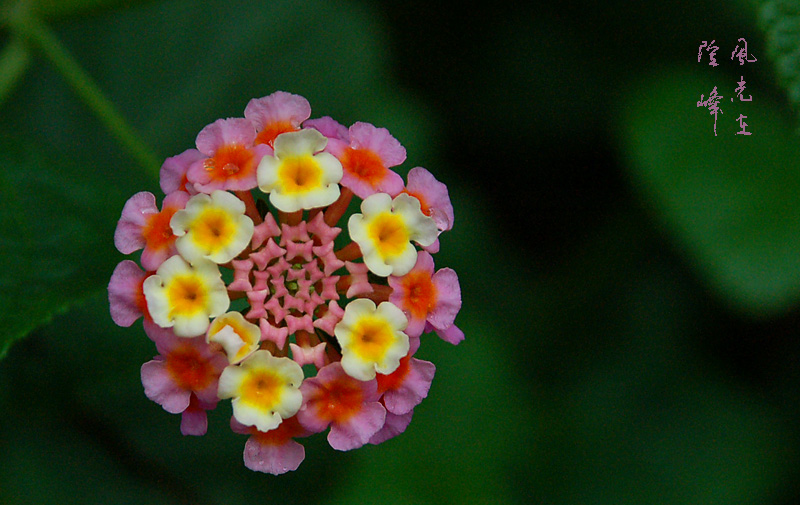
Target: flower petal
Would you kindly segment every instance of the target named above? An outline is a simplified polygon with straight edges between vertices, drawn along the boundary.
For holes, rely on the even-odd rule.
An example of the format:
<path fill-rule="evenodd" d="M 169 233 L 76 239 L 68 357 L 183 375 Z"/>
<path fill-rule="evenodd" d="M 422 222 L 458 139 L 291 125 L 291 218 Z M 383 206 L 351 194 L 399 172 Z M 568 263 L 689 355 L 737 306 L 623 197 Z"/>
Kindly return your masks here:
<path fill-rule="evenodd" d="M 256 137 L 255 126 L 250 120 L 243 118 L 228 118 L 226 119 L 220 119 L 208 125 L 201 130 L 197 136 L 196 141 L 197 148 L 200 152 L 209 157 L 214 156 L 217 150 L 226 145 L 236 144 L 245 147 L 252 146 Z"/>
<path fill-rule="evenodd" d="M 122 211 L 121 217 L 117 225 L 114 236 L 114 241 L 115 245 L 120 252 L 124 254 L 129 254 L 144 247 L 146 243 L 145 239 L 142 234 L 142 229 L 146 224 L 148 216 L 159 212 L 156 203 L 155 195 L 147 191 L 134 194 L 125 204 Z"/>
<path fill-rule="evenodd" d="M 348 128 L 328 116 L 324 116 L 319 118 L 308 120 L 303 123 L 303 126 L 313 128 L 319 131 L 330 140 L 333 139 L 339 140 L 349 144 L 349 133 Z"/>
<path fill-rule="evenodd" d="M 335 450 L 346 451 L 358 448 L 369 442 L 370 438 L 382 428 L 385 422 L 386 412 L 385 408 L 378 402 L 365 403 L 359 413 L 351 418 L 345 423 L 333 423 L 327 438 L 330 444 Z"/>
<path fill-rule="evenodd" d="M 421 403 L 422 400 L 427 397 L 436 369 L 433 363 L 415 358 L 411 358 L 408 363 L 409 371 L 400 384 L 394 389 L 387 390 L 384 394 L 384 401 L 387 411 L 397 415 L 405 414 Z"/>
<path fill-rule="evenodd" d="M 361 122 L 357 122 L 349 128 L 349 135 L 352 147 L 356 149 L 363 149 L 371 151 L 378 155 L 386 167 L 392 167 L 402 164 L 406 158 L 406 150 L 389 132 L 386 128 L 378 128 L 369 123 Z"/>
<path fill-rule="evenodd" d="M 166 363 L 162 360 L 152 360 L 143 364 L 141 368 L 141 378 L 145 391 L 145 395 L 151 400 L 161 405 L 167 412 L 175 414 L 183 412 L 189 405 L 191 392 L 182 388 L 174 382 L 166 367 Z"/>
<path fill-rule="evenodd" d="M 421 167 L 415 167 L 410 170 L 407 177 L 408 183 L 406 191 L 420 200 L 423 213 L 433 218 L 436 223 L 439 230 L 443 231 L 451 229 L 454 223 L 454 212 L 446 185 L 440 182 L 428 171 Z"/>
<path fill-rule="evenodd" d="M 136 263 L 130 260 L 122 260 L 115 268 L 110 279 L 108 287 L 110 313 L 113 321 L 118 325 L 124 327 L 129 327 L 139 318 L 143 316 L 143 312 L 146 308 L 142 285 L 148 274 L 140 269 Z"/>
<path fill-rule="evenodd" d="M 245 466 L 251 470 L 277 475 L 296 470 L 305 458 L 305 449 L 300 443 L 290 439 L 280 445 L 262 443 L 257 436 L 252 436 L 246 441 L 243 456 Z"/>
<path fill-rule="evenodd" d="M 437 291 L 437 297 L 436 304 L 429 313 L 427 320 L 437 329 L 445 329 L 452 325 L 460 309 L 462 304 L 460 287 L 457 275 L 451 268 L 443 268 L 436 272 L 432 279 Z"/>
<path fill-rule="evenodd" d="M 167 158 L 162 165 L 160 172 L 160 184 L 161 188 L 166 195 L 177 191 L 184 191 L 194 195 L 197 192 L 187 178 L 187 173 L 190 166 L 195 163 L 207 157 L 196 149 L 189 149 L 175 156 Z"/>
<path fill-rule="evenodd" d="M 405 414 L 394 414 L 387 411 L 386 416 L 385 423 L 381 430 L 371 437 L 369 441 L 370 444 L 379 444 L 396 436 L 403 433 L 412 420 L 413 413 L 413 409 Z"/>

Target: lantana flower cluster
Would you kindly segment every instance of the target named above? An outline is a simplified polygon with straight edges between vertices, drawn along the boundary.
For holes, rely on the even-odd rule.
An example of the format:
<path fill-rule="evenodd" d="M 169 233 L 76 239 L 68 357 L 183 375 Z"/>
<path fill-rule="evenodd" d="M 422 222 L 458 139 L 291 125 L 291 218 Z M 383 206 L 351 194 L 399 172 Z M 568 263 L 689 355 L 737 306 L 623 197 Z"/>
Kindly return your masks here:
<path fill-rule="evenodd" d="M 166 160 L 160 170 L 161 204 L 151 192 L 138 192 L 125 203 L 113 240 L 123 255 L 140 251 L 140 264 L 126 259 L 115 268 L 108 287 L 111 317 L 120 326 L 129 326 L 142 317 L 146 335 L 153 341 L 158 354 L 140 368 L 145 395 L 171 414 L 181 414 L 180 428 L 183 435 L 205 435 L 208 414 L 222 400 L 232 401 L 231 430 L 246 435 L 244 462 L 249 469 L 278 475 L 297 468 L 306 455 L 300 439 L 326 431 L 331 447 L 344 451 L 385 441 L 405 431 L 416 407 L 427 396 L 436 366 L 415 356 L 424 333 L 434 333 L 453 345 L 465 338 L 454 322 L 462 302 L 457 274 L 450 268 L 435 269 L 433 256 L 439 249 L 439 235 L 453 227 L 454 215 L 446 186 L 421 166 L 409 170 L 406 181 L 392 169 L 406 161 L 406 149 L 386 130 L 360 121 L 347 128 L 329 117 L 312 119 L 309 101 L 295 94 L 279 92 L 248 102 L 242 118 L 219 119 L 198 132 L 196 146 Z M 353 199 L 361 200 L 359 211 L 346 215 Z"/>

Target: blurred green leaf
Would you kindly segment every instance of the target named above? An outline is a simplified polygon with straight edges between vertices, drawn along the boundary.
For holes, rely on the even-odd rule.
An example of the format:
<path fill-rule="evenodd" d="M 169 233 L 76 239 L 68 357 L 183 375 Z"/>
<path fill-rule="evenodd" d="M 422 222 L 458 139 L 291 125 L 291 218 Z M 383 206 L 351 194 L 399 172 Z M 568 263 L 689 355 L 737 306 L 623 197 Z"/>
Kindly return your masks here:
<path fill-rule="evenodd" d="M 204 126 L 221 117 L 242 116 L 247 101 L 280 90 L 301 94 L 312 104 L 312 117 L 331 115 L 346 126 L 358 120 L 367 120 L 395 131 L 395 113 L 406 98 L 393 85 L 386 71 L 381 51 L 381 30 L 368 10 L 355 3 L 340 4 L 316 0 L 297 2 L 282 0 L 272 2 L 265 9 L 263 2 L 250 0 L 237 1 L 235 9 L 221 2 L 209 2 L 200 10 L 194 1 L 176 0 L 126 10 L 104 20 L 83 19 L 58 27 L 65 44 L 131 122 L 165 158 L 194 146 L 195 137 Z M 364 103 L 372 105 L 368 115 Z"/>
<path fill-rule="evenodd" d="M 800 152 L 786 115 L 759 90 L 748 86 L 742 95 L 754 97 L 752 102 L 739 102 L 734 91 L 738 80 L 720 74 L 716 79 L 704 78 L 697 72 L 669 69 L 645 81 L 624 100 L 620 134 L 628 169 L 635 186 L 640 190 L 646 204 L 656 212 L 701 274 L 723 299 L 751 314 L 766 316 L 786 311 L 800 300 L 800 219 L 800 171 L 796 170 Z M 708 97 L 715 85 L 722 98 L 716 127 L 718 135 L 714 136 L 714 117 L 706 108 L 696 106 L 701 94 Z M 751 136 L 738 135 L 740 113 Z"/>
<path fill-rule="evenodd" d="M 32 2 L 36 11 L 47 17 L 54 17 L 90 11 L 96 11 L 102 9 L 109 9 L 119 7 L 128 7 L 137 3 L 142 3 L 149 0 L 33 0 Z"/>
<path fill-rule="evenodd" d="M 790 102 L 796 107 L 800 106 L 800 0 L 771 0 L 764 3 L 761 9 L 761 24 L 766 33 L 767 52 L 774 64 L 780 84 L 785 88 Z"/>
<path fill-rule="evenodd" d="M 112 456 L 101 449 L 88 433 L 76 433 L 72 426 L 56 419 L 52 412 L 45 411 L 39 412 L 42 417 L 29 417 L 22 423 L 15 415 L 14 422 L 0 421 L 3 432 L 0 438 L 3 448 L 3 457 L 0 463 L 0 501 L 5 505 L 18 505 L 54 503 L 134 505 L 144 503 L 158 505 L 165 504 L 188 503 L 183 500 L 168 499 L 151 488 L 143 487 L 140 481 Z"/>
<path fill-rule="evenodd" d="M 33 144 L 23 139 L 0 133 L 0 150 L 4 157 L 4 168 L 0 174 L 0 190 L 3 195 L 3 204 L 0 209 L 0 325 L 5 329 L 0 336 L 0 357 L 4 356 L 11 343 L 107 283 L 109 269 L 113 267 L 112 247 L 109 233 L 113 233 L 113 216 L 106 211 L 106 191 L 101 178 L 89 177 L 80 168 L 48 151 L 46 146 Z"/>
<path fill-rule="evenodd" d="M 540 290 L 548 295 L 527 312 L 536 315 L 536 306 L 543 304 L 550 320 L 533 324 L 535 330 L 546 333 L 526 361 L 539 381 L 548 381 L 534 400 L 539 421 L 533 430 L 516 427 L 529 458 L 519 457 L 511 475 L 529 503 L 556 503 L 564 505 L 667 503 L 675 505 L 703 504 L 766 503 L 792 478 L 792 465 L 796 458 L 789 419 L 756 392 L 745 388 L 698 354 L 706 329 L 704 298 L 698 295 L 694 283 L 633 205 L 595 231 Z"/>
<path fill-rule="evenodd" d="M 0 20 L 6 17 L 9 11 L 20 7 L 31 10 L 45 17 L 59 17 L 120 7 L 127 7 L 134 4 L 147 2 L 153 0 L 5 0 L 0 6 Z"/>

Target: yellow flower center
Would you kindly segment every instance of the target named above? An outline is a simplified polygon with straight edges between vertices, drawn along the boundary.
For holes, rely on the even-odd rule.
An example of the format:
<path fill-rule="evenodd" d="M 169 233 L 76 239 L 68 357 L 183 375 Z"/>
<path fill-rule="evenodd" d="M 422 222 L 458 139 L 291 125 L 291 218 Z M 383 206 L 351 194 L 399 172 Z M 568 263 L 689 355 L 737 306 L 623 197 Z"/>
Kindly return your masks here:
<path fill-rule="evenodd" d="M 190 316 L 205 310 L 208 300 L 208 293 L 205 285 L 201 279 L 193 275 L 183 275 L 174 277 L 167 287 L 167 298 L 171 307 L 170 314 L 170 318 L 176 316 Z"/>
<path fill-rule="evenodd" d="M 287 158 L 282 161 L 277 174 L 284 193 L 289 194 L 305 193 L 318 188 L 321 186 L 323 170 L 311 155 L 306 155 Z"/>
<path fill-rule="evenodd" d="M 256 408 L 267 411 L 272 410 L 280 403 L 285 382 L 278 374 L 268 370 L 252 370 L 244 380 L 241 385 L 240 392 L 240 400 Z"/>
<path fill-rule="evenodd" d="M 393 214 L 389 212 L 384 212 L 373 219 L 368 228 L 368 235 L 372 241 L 381 256 L 386 257 L 391 257 L 399 255 L 404 252 L 410 240 L 410 237 L 404 221 L 401 216 Z"/>
<path fill-rule="evenodd" d="M 392 345 L 395 339 L 391 326 L 384 320 L 377 318 L 364 318 L 355 325 L 352 337 L 351 349 L 363 360 L 378 363 L 382 362 L 387 349 Z"/>
<path fill-rule="evenodd" d="M 194 243 L 200 248 L 210 253 L 218 251 L 228 245 L 234 237 L 236 230 L 235 224 L 228 213 L 221 209 L 213 208 L 209 208 L 204 210 L 192 223 L 190 227 Z"/>

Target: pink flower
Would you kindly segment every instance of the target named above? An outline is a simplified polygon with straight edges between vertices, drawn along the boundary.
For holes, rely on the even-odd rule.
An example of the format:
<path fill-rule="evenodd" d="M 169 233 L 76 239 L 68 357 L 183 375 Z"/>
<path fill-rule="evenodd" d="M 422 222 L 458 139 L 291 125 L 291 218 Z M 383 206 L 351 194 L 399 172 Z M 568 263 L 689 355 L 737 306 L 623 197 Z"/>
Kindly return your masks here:
<path fill-rule="evenodd" d="M 379 444 L 396 436 L 403 433 L 412 420 L 413 412 L 413 408 L 412 410 L 404 414 L 397 415 L 387 411 L 385 423 L 382 429 L 370 438 L 369 443 L 375 445 Z"/>
<path fill-rule="evenodd" d="M 419 341 L 415 341 L 407 355 L 401 359 L 400 366 L 392 373 L 387 375 L 379 374 L 376 377 L 378 385 L 378 392 L 383 395 L 382 400 L 388 412 L 397 415 L 405 414 L 411 411 L 427 397 L 436 369 L 433 363 L 412 357 L 419 346 Z"/>
<path fill-rule="evenodd" d="M 146 396 L 163 407 L 169 413 L 182 413 L 189 409 L 186 418 L 182 420 L 182 431 L 191 434 L 198 434 L 204 423 L 202 419 L 205 410 L 213 409 L 217 402 L 217 387 L 220 374 L 228 363 L 227 358 L 214 347 L 208 345 L 203 336 L 192 338 L 177 337 L 171 330 L 161 329 L 153 336 L 159 353 L 154 359 L 141 366 L 141 377 Z M 196 397 L 196 402 L 192 405 L 192 397 Z M 203 410 L 202 414 L 197 410 Z"/>
<path fill-rule="evenodd" d="M 303 126 L 313 128 L 317 130 L 330 140 L 340 141 L 349 144 L 349 133 L 348 128 L 328 116 L 324 116 L 324 117 L 308 120 L 303 123 Z"/>
<path fill-rule="evenodd" d="M 461 295 L 457 275 L 452 269 L 446 268 L 441 269 L 434 274 L 434 264 L 432 256 L 428 252 L 422 251 L 418 254 L 416 263 L 409 273 L 401 277 L 390 276 L 388 281 L 393 290 L 389 300 L 402 309 L 407 315 L 409 322 L 406 332 L 409 336 L 419 337 L 425 328 L 426 321 L 438 330 L 443 330 L 451 326 L 461 306 Z"/>
<path fill-rule="evenodd" d="M 283 420 L 277 428 L 264 432 L 259 431 L 254 427 L 246 426 L 231 417 L 231 428 L 234 433 L 251 435 L 246 442 L 243 455 L 245 466 L 251 470 L 277 475 L 296 470 L 304 459 L 305 455 L 304 446 L 292 439 L 311 435 L 308 431 L 299 424 L 297 416 Z"/>
<path fill-rule="evenodd" d="M 232 291 L 244 291 L 252 309 L 245 316 L 258 323 L 262 329 L 262 337 L 274 342 L 283 349 L 287 336 L 301 329 L 314 333 L 315 326 L 332 331 L 333 326 L 341 319 L 342 312 L 338 306 L 327 312 L 327 317 L 317 317 L 322 308 L 340 298 L 335 288 L 340 276 L 332 274 L 345 264 L 333 254 L 334 240 L 342 230 L 325 224 L 322 213 L 317 213 L 314 218 L 291 226 L 285 223 L 279 227 L 270 213 L 263 222 L 255 228 L 250 245 L 251 250 L 247 260 L 233 260 L 234 280 L 228 288 Z"/>
<path fill-rule="evenodd" d="M 316 377 L 305 380 L 301 386 L 304 403 L 297 415 L 299 423 L 311 432 L 322 432 L 330 425 L 330 431 L 327 438 L 332 448 L 343 451 L 358 448 L 369 442 L 370 438 L 382 428 L 385 420 L 386 410 L 378 401 L 379 397 L 376 380 L 360 381 L 347 375 L 338 361 L 321 368 Z"/>
<path fill-rule="evenodd" d="M 406 151 L 398 141 L 384 128 L 377 128 L 369 123 L 357 122 L 349 128 L 349 144 L 331 139 L 326 150 L 330 152 L 340 160 L 344 171 L 341 184 L 362 199 L 379 192 L 387 193 L 393 197 L 403 190 L 404 185 L 401 177 L 389 168 L 403 163 L 406 158 Z M 330 133 L 329 125 L 322 126 Z"/>
<path fill-rule="evenodd" d="M 120 326 L 129 326 L 142 316 L 144 332 L 156 344 L 157 356 L 140 367 L 145 395 L 171 413 L 181 413 L 181 434 L 204 435 L 208 429 L 208 413 L 222 400 L 231 399 L 233 432 L 250 435 L 244 445 L 243 460 L 248 469 L 278 475 L 299 468 L 306 450 L 294 439 L 329 430 L 327 440 L 334 449 L 345 451 L 387 440 L 405 431 L 417 406 L 428 396 L 436 366 L 414 357 L 422 332 L 433 332 L 454 345 L 465 338 L 454 322 L 462 304 L 457 274 L 447 267 L 435 272 L 432 254 L 439 250 L 439 234 L 453 227 L 453 210 L 446 187 L 420 166 L 409 171 L 407 186 L 392 168 L 406 161 L 406 149 L 385 129 L 358 121 L 349 128 L 326 116 L 310 120 L 309 101 L 298 95 L 279 91 L 248 102 L 242 118 L 219 119 L 201 129 L 193 147 L 163 161 L 159 183 L 166 194 L 160 211 L 153 193 L 139 192 L 126 201 L 114 236 L 115 244 L 124 255 L 141 251 L 141 267 L 128 259 L 116 266 L 108 285 L 110 316 Z M 357 206 L 361 213 L 347 212 Z"/>
<path fill-rule="evenodd" d="M 318 369 L 323 367 L 325 363 L 325 353 L 326 343 L 323 342 L 313 346 L 308 345 L 302 346 L 292 343 L 289 344 L 292 354 L 292 359 L 301 366 L 309 364 L 315 365 Z"/>
<path fill-rule="evenodd" d="M 124 327 L 129 327 L 139 318 L 151 319 L 147 307 L 143 291 L 143 284 L 145 279 L 155 272 L 143 272 L 136 263 L 130 260 L 124 260 L 117 265 L 112 275 L 108 287 L 110 312 L 113 321 L 118 325 Z"/>
<path fill-rule="evenodd" d="M 423 168 L 417 167 L 410 170 L 408 174 L 408 183 L 403 192 L 415 197 L 420 201 L 422 213 L 433 218 L 440 233 L 452 228 L 454 221 L 454 214 L 447 187 L 442 183 L 436 180 L 432 174 Z M 430 245 L 422 249 L 434 254 L 439 251 L 440 245 L 438 238 Z"/>
<path fill-rule="evenodd" d="M 245 109 L 244 114 L 255 126 L 257 134 L 254 144 L 265 144 L 272 147 L 275 139 L 280 134 L 299 130 L 301 123 L 310 117 L 311 109 L 307 100 L 301 96 L 281 91 L 277 91 L 267 96 L 250 100 Z"/>
<path fill-rule="evenodd" d="M 456 345 L 464 340 L 465 336 L 462 330 L 461 330 L 454 324 L 442 329 L 436 328 L 429 323 L 426 324 L 425 332 L 435 331 L 440 338 L 449 343 Z"/>
<path fill-rule="evenodd" d="M 414 409 L 428 394 L 435 372 L 435 365 L 430 362 L 417 359 L 412 357 L 419 347 L 419 339 L 413 339 L 408 355 L 402 359 L 399 368 L 392 373 L 387 375 L 378 374 L 376 378 L 378 383 L 378 392 L 382 394 L 381 401 L 387 411 L 384 427 L 369 439 L 369 444 L 379 444 L 404 432 L 411 421 Z"/>
<path fill-rule="evenodd" d="M 181 433 L 185 436 L 201 436 L 206 434 L 208 425 L 207 411 L 212 410 L 216 407 L 216 402 L 204 402 L 198 399 L 197 394 L 191 393 L 189 406 L 181 413 L 181 422 L 180 427 Z"/>
<path fill-rule="evenodd" d="M 169 257 L 176 253 L 175 244 L 176 237 L 170 226 L 170 220 L 177 211 L 183 209 L 190 196 L 186 192 L 177 191 L 166 196 L 163 202 L 161 212 L 156 206 L 155 196 L 148 192 L 141 192 L 134 195 L 126 202 L 116 229 L 114 238 L 117 249 L 124 254 L 129 254 L 143 248 L 141 260 L 143 267 L 148 270 L 155 270 Z"/>
<path fill-rule="evenodd" d="M 230 118 L 218 120 L 202 129 L 196 139 L 197 149 L 206 157 L 191 164 L 187 173 L 187 178 L 197 191 L 209 194 L 215 190 L 249 190 L 257 187 L 256 170 L 261 159 L 266 154 L 271 154 L 271 147 L 264 145 L 253 146 L 256 136 L 255 127 L 250 120 L 243 118 Z"/>
<path fill-rule="evenodd" d="M 454 213 L 446 185 L 436 180 L 430 172 L 421 167 L 411 168 L 408 174 L 408 184 L 403 192 L 415 197 L 420 201 L 423 214 L 433 218 L 439 230 L 444 231 L 452 229 L 454 222 Z"/>
<path fill-rule="evenodd" d="M 193 194 L 197 193 L 193 185 L 189 183 L 187 176 L 188 169 L 194 163 L 207 157 L 196 149 L 188 149 L 180 154 L 166 159 L 162 165 L 160 172 L 160 185 L 162 190 L 165 194 L 169 194 L 175 191 L 181 191 Z"/>

